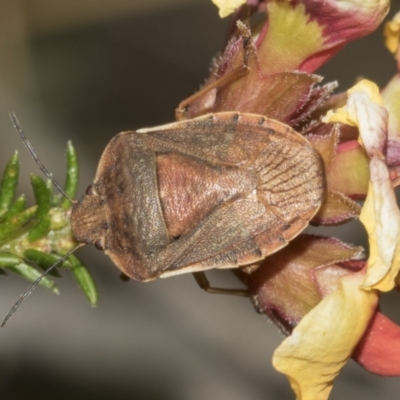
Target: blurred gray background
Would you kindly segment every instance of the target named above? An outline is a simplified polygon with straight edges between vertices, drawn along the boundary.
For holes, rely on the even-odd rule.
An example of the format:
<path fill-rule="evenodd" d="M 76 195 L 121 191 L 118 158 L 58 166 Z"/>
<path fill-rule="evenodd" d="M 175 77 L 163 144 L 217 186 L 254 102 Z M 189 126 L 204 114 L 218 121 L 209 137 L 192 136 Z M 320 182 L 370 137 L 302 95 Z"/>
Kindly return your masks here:
<path fill-rule="evenodd" d="M 191 276 L 180 276 L 151 283 L 121 282 L 118 271 L 104 255 L 91 247 L 78 254 L 90 268 L 99 287 L 100 301 L 96 309 L 91 309 L 67 271 L 59 282 L 62 295 L 56 296 L 40 288 L 27 300 L 0 335 L 0 399 L 122 399 L 231 400 L 292 399 L 293 395 L 286 378 L 273 370 L 271 360 L 273 351 L 282 340 L 281 334 L 267 319 L 256 314 L 247 299 L 209 295 L 199 289 Z M 223 46 L 226 21 L 219 20 L 215 7 L 207 0 L 71 0 L 67 2 L 44 0 L 0 0 L 0 170 L 15 150 L 20 149 L 21 167 L 20 190 L 32 198 L 29 177 L 31 172 L 40 173 L 13 130 L 8 110 L 14 110 L 43 162 L 59 181 L 63 182 L 65 171 L 64 151 L 67 139 L 72 139 L 80 155 L 81 177 L 80 195 L 93 179 L 99 157 L 108 141 L 118 132 L 173 121 L 175 105 L 197 89 L 205 77 L 211 57 Z M 329 81 L 338 79 L 342 90 L 351 85 L 358 76 L 362 75 L 384 85 L 395 72 L 395 63 L 384 47 L 380 30 L 373 35 L 350 45 L 319 72 Z M 400 379 L 373 377 L 351 361 L 336 381 L 331 399 L 398 399 Z M 20 278 L 10 275 L 0 278 L 0 315 L 5 315 L 28 284 Z M 345 226 L 340 235 L 346 241 L 361 244 L 365 239 L 365 234 L 356 222 Z M 238 285 L 229 271 L 210 273 L 212 281 L 229 287 Z M 395 295 L 384 297 L 383 309 L 400 323 Z M 392 4 L 392 16 L 400 7 L 398 0 Z M 338 229 L 330 229 L 327 234 L 338 234 Z"/>

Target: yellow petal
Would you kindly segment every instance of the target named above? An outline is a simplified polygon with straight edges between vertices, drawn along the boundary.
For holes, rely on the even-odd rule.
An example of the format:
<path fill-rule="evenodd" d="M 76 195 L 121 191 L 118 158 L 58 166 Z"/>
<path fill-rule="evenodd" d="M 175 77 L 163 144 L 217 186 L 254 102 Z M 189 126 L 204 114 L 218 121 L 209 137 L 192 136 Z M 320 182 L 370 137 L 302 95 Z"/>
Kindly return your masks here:
<path fill-rule="evenodd" d="M 374 103 L 375 103 L 382 106 L 383 102 L 381 98 L 378 86 L 373 82 L 365 79 L 362 79 L 355 85 L 347 91 L 348 96 L 349 95 L 354 94 L 360 92 L 365 92 L 370 100 Z"/>
<path fill-rule="evenodd" d="M 229 16 L 231 14 L 238 8 L 242 5 L 246 3 L 246 0 L 212 0 L 212 1 L 219 9 L 219 16 L 222 18 Z"/>
<path fill-rule="evenodd" d="M 389 21 L 385 24 L 384 31 L 385 42 L 386 46 L 391 53 L 396 54 L 399 46 L 400 36 L 400 12 L 398 12 L 393 18 L 391 21 Z"/>
<path fill-rule="evenodd" d="M 361 135 L 362 124 L 363 126 L 367 123 L 377 125 L 380 121 L 375 119 L 380 115 L 383 102 L 376 84 L 370 81 L 363 79 L 350 89 L 347 91 L 348 97 L 346 105 L 336 110 L 332 110 L 328 111 L 327 115 L 323 118 L 323 122 L 328 123 L 340 122 L 349 125 L 359 127 Z M 372 112 L 371 116 L 376 118 L 374 119 L 370 119 L 370 113 Z"/>
<path fill-rule="evenodd" d="M 311 311 L 305 316 L 290 336 L 286 338 L 274 353 L 273 364 L 276 369 L 287 376 L 298 400 L 324 400 L 328 398 L 335 378 L 350 356 L 363 334 L 373 314 L 378 301 L 377 291 L 365 291 L 358 288 L 363 278 L 363 273 L 346 275 L 340 279 L 338 289 L 326 297 Z"/>
<path fill-rule="evenodd" d="M 335 112 L 330 112 L 324 117 L 325 122 L 340 122 L 359 127 L 360 141 L 370 158 L 369 168 L 370 172 L 370 178 L 367 196 L 360 218 L 368 233 L 370 249 L 370 256 L 368 262 L 368 271 L 363 284 L 363 288 L 372 288 L 387 291 L 391 290 L 395 284 L 394 280 L 400 269 L 400 213 L 385 160 L 384 151 L 388 133 L 388 112 L 382 105 L 382 99 L 376 85 L 366 80 L 362 80 L 348 91 L 348 99 L 346 105 Z"/>
<path fill-rule="evenodd" d="M 382 97 L 386 108 L 390 116 L 389 121 L 388 130 L 388 134 L 389 138 L 400 138 L 400 75 L 396 74 L 389 82 L 383 90 L 382 93 Z"/>
<path fill-rule="evenodd" d="M 348 196 L 365 196 L 367 193 L 370 174 L 369 171 L 369 157 L 365 154 L 365 150 L 355 141 L 350 141 L 339 146 L 338 151 L 332 161 L 332 162 L 326 170 L 329 187 L 332 190 L 340 192 Z"/>
<path fill-rule="evenodd" d="M 267 2 L 268 20 L 268 32 L 258 50 L 258 56 L 261 61 L 261 68 L 264 73 L 272 74 L 290 70 L 297 69 L 303 61 L 323 48 L 324 40 L 324 29 L 316 21 L 312 19 L 304 4 L 287 1 L 272 2 Z M 264 71 L 266 66 L 269 71 Z"/>
<path fill-rule="evenodd" d="M 386 164 L 381 160 L 375 157 L 370 160 L 370 180 L 367 198 L 360 215 L 360 219 L 367 231 L 369 239 L 370 255 L 368 261 L 368 272 L 362 286 L 365 288 L 374 288 L 383 291 L 389 291 L 395 286 L 395 280 L 400 268 L 400 214 Z"/>

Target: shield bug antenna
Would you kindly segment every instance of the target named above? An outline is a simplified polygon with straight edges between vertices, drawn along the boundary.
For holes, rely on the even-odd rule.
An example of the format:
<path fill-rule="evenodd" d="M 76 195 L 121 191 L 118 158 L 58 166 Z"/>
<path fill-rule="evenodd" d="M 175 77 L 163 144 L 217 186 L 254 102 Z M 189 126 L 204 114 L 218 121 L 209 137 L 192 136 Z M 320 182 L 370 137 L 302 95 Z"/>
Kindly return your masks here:
<path fill-rule="evenodd" d="M 0 327 L 4 327 L 8 321 L 16 311 L 24 299 L 28 297 L 38 285 L 45 276 L 54 269 L 54 268 L 65 260 L 73 253 L 79 248 L 85 245 L 84 243 L 80 243 L 57 261 L 40 275 L 28 288 L 20 297 L 18 301 L 14 305 L 4 319 Z"/>
<path fill-rule="evenodd" d="M 76 203 L 76 201 L 71 199 L 65 191 L 61 187 L 44 166 L 41 162 L 36 153 L 32 145 L 25 135 L 16 116 L 14 112 L 10 111 L 10 117 L 13 123 L 15 128 L 19 134 L 24 144 L 35 161 L 39 167 L 46 177 L 50 180 L 63 196 L 64 196 L 72 203 Z"/>
<path fill-rule="evenodd" d="M 54 185 L 60 192 L 64 196 L 72 203 L 76 203 L 76 201 L 71 199 L 65 191 L 61 187 L 44 166 L 41 162 L 32 146 L 30 142 L 26 137 L 14 112 L 10 112 L 10 117 L 13 123 L 15 128 L 19 134 L 24 144 L 35 161 L 41 170 L 45 175 Z M 45 276 L 51 272 L 54 268 L 65 260 L 73 253 L 79 248 L 85 245 L 85 243 L 79 243 L 78 245 L 63 256 L 52 265 L 39 276 L 28 288 L 20 297 L 19 299 L 11 309 L 7 315 L 2 322 L 1 327 L 4 327 L 13 314 L 14 314 L 24 299 L 28 297 L 38 285 Z"/>

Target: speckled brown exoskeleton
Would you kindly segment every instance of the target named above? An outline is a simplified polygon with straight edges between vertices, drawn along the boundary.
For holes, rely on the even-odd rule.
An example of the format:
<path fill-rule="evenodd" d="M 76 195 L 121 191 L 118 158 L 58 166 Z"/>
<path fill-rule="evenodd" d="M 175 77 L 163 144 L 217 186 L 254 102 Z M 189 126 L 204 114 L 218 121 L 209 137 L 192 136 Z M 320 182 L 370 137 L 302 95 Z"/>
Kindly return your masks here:
<path fill-rule="evenodd" d="M 321 158 L 308 141 L 288 126 L 260 115 L 226 112 L 206 115 L 195 119 L 177 122 L 153 128 L 120 133 L 111 140 L 101 157 L 94 181 L 85 194 L 73 207 L 71 217 L 72 230 L 78 241 L 93 244 L 104 251 L 125 275 L 135 280 L 146 281 L 188 272 L 197 273 L 196 278 L 201 281 L 201 273 L 212 268 L 252 268 L 256 263 L 283 247 L 306 227 L 321 205 L 325 191 L 325 175 Z"/>

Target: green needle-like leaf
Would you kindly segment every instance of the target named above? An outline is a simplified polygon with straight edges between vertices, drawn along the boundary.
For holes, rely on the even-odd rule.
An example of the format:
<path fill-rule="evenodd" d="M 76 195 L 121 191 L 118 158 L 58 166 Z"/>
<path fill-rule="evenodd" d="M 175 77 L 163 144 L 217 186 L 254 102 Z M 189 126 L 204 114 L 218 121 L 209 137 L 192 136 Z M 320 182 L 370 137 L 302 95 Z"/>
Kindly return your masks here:
<path fill-rule="evenodd" d="M 72 254 L 68 259 L 63 262 L 61 266 L 71 271 L 78 284 L 84 293 L 89 302 L 93 306 L 97 304 L 98 296 L 98 292 L 93 279 L 89 272 L 79 259 Z M 24 257 L 26 260 L 34 262 L 44 269 L 48 268 L 55 264 L 61 257 L 60 255 L 52 254 L 48 254 L 32 249 L 24 251 Z"/>
<path fill-rule="evenodd" d="M 49 180 L 46 181 L 46 186 L 50 195 L 50 202 L 52 207 L 56 206 L 58 203 L 57 204 L 54 198 L 53 187 L 53 186 L 52 182 Z"/>
<path fill-rule="evenodd" d="M 33 228 L 30 231 L 28 235 L 28 241 L 33 242 L 40 239 L 45 236 L 46 236 L 50 229 L 50 218 L 49 213 L 51 206 L 51 195 L 48 189 L 46 184 L 43 179 L 36 175 L 32 175 L 31 179 L 31 183 L 33 188 L 35 197 L 38 207 L 36 215 L 37 221 Z"/>
<path fill-rule="evenodd" d="M 67 174 L 65 187 L 64 189 L 67 195 L 73 200 L 77 192 L 78 182 L 78 163 L 77 154 L 75 149 L 70 141 L 68 141 L 67 146 Z M 71 207 L 71 203 L 68 199 L 64 197 L 61 204 L 61 208 L 67 209 Z"/>
<path fill-rule="evenodd" d="M 13 254 L 5 252 L 0 252 L 0 268 L 7 268 L 12 267 L 21 263 L 23 263 L 23 259 Z"/>
<path fill-rule="evenodd" d="M 29 222 L 35 214 L 37 210 L 37 206 L 33 206 L 14 216 L 4 221 L 0 225 L 0 244 L 1 246 L 4 242 L 12 240 L 19 232 L 20 228 Z"/>
<path fill-rule="evenodd" d="M 25 210 L 26 206 L 26 200 L 25 195 L 21 195 L 11 204 L 7 212 L 4 217 L 4 219 L 9 219 L 20 213 Z"/>
<path fill-rule="evenodd" d="M 98 291 L 94 281 L 92 277 L 86 267 L 82 264 L 78 258 L 72 255 L 68 258 L 71 262 L 71 269 L 75 279 L 80 287 L 84 293 L 87 299 L 92 306 L 96 306 L 98 299 Z"/>
<path fill-rule="evenodd" d="M 72 247 L 76 244 L 69 225 L 69 216 L 72 203 L 67 199 L 61 199 L 61 195 L 54 195 L 51 181 L 45 182 L 40 176 L 32 175 L 31 180 L 36 202 L 35 206 L 27 208 L 26 200 L 24 194 L 14 199 L 18 182 L 19 168 L 17 151 L 7 165 L 0 183 L 0 274 L 4 274 L 7 270 L 12 271 L 32 282 L 41 276 L 40 268 L 46 270 L 52 266 Z M 70 270 L 87 298 L 91 305 L 96 305 L 98 296 L 97 289 L 89 272 L 75 256 L 71 256 L 59 266 Z M 67 149 L 67 175 L 65 187 L 65 192 L 72 199 L 76 196 L 78 181 L 78 164 L 76 151 L 69 141 Z M 55 283 L 47 276 L 42 278 L 40 284 L 58 293 Z M 54 268 L 49 274 L 59 277 L 59 270 Z"/>
<path fill-rule="evenodd" d="M 18 152 L 16 151 L 9 161 L 4 171 L 2 178 L 0 182 L 0 219 L 6 213 L 10 205 L 15 194 L 18 183 L 19 169 Z"/>
<path fill-rule="evenodd" d="M 25 263 L 21 263 L 16 265 L 8 267 L 8 269 L 14 272 L 28 280 L 33 282 L 41 276 L 41 272 L 29 265 Z M 54 293 L 59 294 L 59 292 L 55 284 L 52 280 L 47 277 L 43 277 L 39 284 L 49 289 Z"/>
<path fill-rule="evenodd" d="M 52 266 L 58 261 L 60 257 L 52 254 L 45 253 L 41 251 L 34 249 L 29 249 L 24 252 L 24 256 L 25 260 L 36 263 L 41 269 L 45 270 Z M 54 268 L 49 274 L 55 277 L 61 277 L 60 273 Z M 62 265 L 70 266 L 70 263 L 67 259 Z M 1 257 L 0 262 L 1 264 Z"/>

